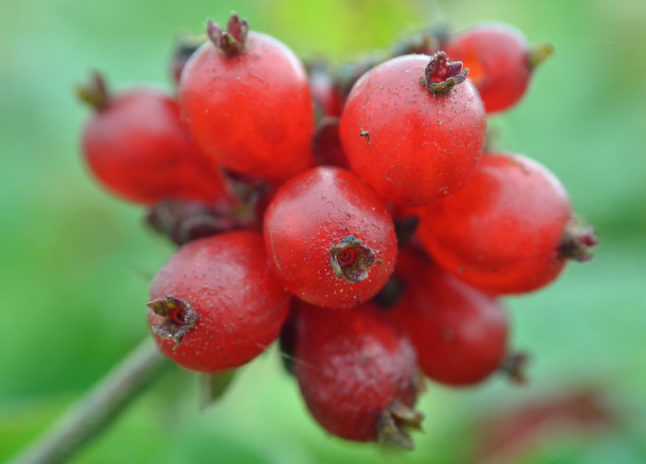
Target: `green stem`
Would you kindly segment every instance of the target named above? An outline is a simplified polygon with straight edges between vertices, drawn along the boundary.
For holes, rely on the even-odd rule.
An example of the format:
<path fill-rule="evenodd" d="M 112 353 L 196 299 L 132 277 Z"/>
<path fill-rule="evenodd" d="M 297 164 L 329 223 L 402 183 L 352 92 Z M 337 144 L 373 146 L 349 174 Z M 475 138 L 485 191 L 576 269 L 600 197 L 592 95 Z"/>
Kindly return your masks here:
<path fill-rule="evenodd" d="M 8 464 L 51 464 L 64 462 L 85 445 L 93 439 L 123 411 L 130 401 L 134 399 L 147 383 L 160 373 L 163 366 L 169 365 L 159 352 L 152 339 L 148 338 L 133 350 L 79 401 L 74 405 L 35 441 Z"/>

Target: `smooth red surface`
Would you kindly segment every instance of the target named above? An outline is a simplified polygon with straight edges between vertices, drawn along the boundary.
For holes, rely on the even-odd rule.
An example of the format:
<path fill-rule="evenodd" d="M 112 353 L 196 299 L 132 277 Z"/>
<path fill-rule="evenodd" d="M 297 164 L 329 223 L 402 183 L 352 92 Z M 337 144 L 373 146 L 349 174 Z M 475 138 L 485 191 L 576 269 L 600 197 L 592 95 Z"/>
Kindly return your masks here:
<path fill-rule="evenodd" d="M 329 432 L 343 438 L 356 441 L 376 441 L 378 437 L 378 421 L 380 413 L 396 400 L 412 408 L 416 399 L 416 378 L 418 371 L 414 349 L 408 340 L 386 320 L 382 312 L 372 304 L 365 304 L 350 311 L 334 312 L 302 303 L 297 309 L 295 324 L 296 333 L 294 373 L 308 408 L 319 424 Z"/>
<path fill-rule="evenodd" d="M 397 247 L 392 218 L 386 205 L 371 188 L 364 183 L 351 171 L 329 167 L 320 167 L 304 172 L 282 185 L 275 195 L 265 213 L 264 226 L 264 235 L 267 252 L 278 275 L 293 294 L 310 303 L 332 308 L 353 306 L 374 296 L 387 281 L 395 266 Z M 363 281 L 354 283 L 335 276 L 330 261 L 330 247 L 348 236 L 354 236 L 374 251 L 377 261 L 370 267 L 368 277 Z"/>
<path fill-rule="evenodd" d="M 556 177 L 538 162 L 519 155 L 491 154 L 483 157 L 480 167 L 465 187 L 452 195 L 419 209 L 420 225 L 417 232 L 425 247 L 441 267 L 468 283 L 485 291 L 498 294 L 523 293 L 540 288 L 556 278 L 566 262 L 557 249 L 565 227 L 572 216 L 571 205 L 566 192 Z"/>
<path fill-rule="evenodd" d="M 483 101 L 487 113 L 504 111 L 518 102 L 527 90 L 531 75 L 531 71 L 528 61 L 528 53 L 529 45 L 521 32 L 511 26 L 502 24 L 485 24 L 467 30 L 456 36 L 447 47 L 446 51 L 451 59 L 463 61 L 465 67 L 470 69 L 469 76 L 478 90 Z"/>
<path fill-rule="evenodd" d="M 161 93 L 147 89 L 138 89 L 122 93 L 111 100 L 108 107 L 96 113 L 91 119 L 84 130 L 82 143 L 84 157 L 92 173 L 111 192 L 131 201 L 146 204 L 154 203 L 167 198 L 179 198 L 212 202 L 227 193 L 225 181 L 219 169 L 202 154 L 179 119 L 179 111 L 176 103 Z"/>
<path fill-rule="evenodd" d="M 430 57 L 423 55 L 407 55 L 387 61 L 368 72 L 355 84 L 346 102 L 342 115 L 340 129 L 341 140 L 352 169 L 378 191 L 386 200 L 405 205 L 419 205 L 457 190 L 466 182 L 476 166 L 483 150 L 486 132 L 485 111 L 477 92 L 469 80 L 455 86 L 448 94 L 435 96 L 425 88 L 421 80 Z"/>
<path fill-rule="evenodd" d="M 199 316 L 196 327 L 189 331 L 175 350 L 175 341 L 153 336 L 163 354 L 185 368 L 203 372 L 217 372 L 237 367 L 249 361 L 262 352 L 278 335 L 289 309 L 290 297 L 270 271 L 260 233 L 240 231 L 226 233 L 192 242 L 180 248 L 160 270 L 155 277 L 151 287 L 150 298 L 154 300 L 170 295 L 188 302 Z M 164 318 L 148 310 L 149 326 L 155 326 L 162 322 Z"/>
<path fill-rule="evenodd" d="M 479 383 L 499 368 L 506 353 L 508 327 L 505 313 L 495 299 L 473 288 L 444 272 L 431 263 L 408 252 L 401 252 L 396 272 L 406 281 L 406 290 L 400 302 L 388 314 L 409 336 L 417 351 L 419 364 L 426 375 L 432 380 L 451 386 L 467 386 Z"/>
<path fill-rule="evenodd" d="M 242 54 L 226 57 L 209 41 L 197 50 L 184 68 L 180 83 L 180 104 L 183 117 L 201 147 L 219 164 L 240 173 L 273 180 L 285 180 L 313 165 L 310 143 L 313 131 L 314 119 L 306 75 L 301 63 L 291 50 L 272 37 L 256 32 L 249 32 L 246 49 Z"/>

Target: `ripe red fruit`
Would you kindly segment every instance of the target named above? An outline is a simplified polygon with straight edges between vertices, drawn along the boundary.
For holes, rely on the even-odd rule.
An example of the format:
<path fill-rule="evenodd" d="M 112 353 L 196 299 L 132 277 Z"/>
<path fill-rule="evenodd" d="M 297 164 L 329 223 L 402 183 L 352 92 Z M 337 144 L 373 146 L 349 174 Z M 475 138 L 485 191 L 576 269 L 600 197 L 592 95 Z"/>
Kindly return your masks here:
<path fill-rule="evenodd" d="M 313 131 L 314 119 L 306 75 L 301 63 L 291 50 L 274 38 L 257 32 L 248 32 L 248 24 L 233 13 L 225 32 L 211 22 L 208 31 L 210 39 L 195 52 L 184 68 L 180 83 L 180 104 L 183 116 L 202 149 L 221 165 L 240 173 L 273 180 L 285 180 L 313 164 L 310 144 Z"/>
<path fill-rule="evenodd" d="M 545 43 L 531 47 L 522 33 L 512 26 L 501 24 L 484 24 L 465 31 L 455 37 L 446 48 L 447 53 L 452 59 L 461 60 L 469 70 L 469 76 L 482 97 L 487 113 L 504 111 L 519 101 L 526 91 L 533 71 L 540 63 L 553 53 L 552 45 Z"/>
<path fill-rule="evenodd" d="M 398 260 L 397 275 L 403 279 L 406 285 L 402 298 L 389 314 L 410 338 L 417 351 L 419 365 L 430 379 L 451 386 L 468 386 L 481 382 L 500 367 L 507 350 L 507 322 L 505 313 L 495 299 L 473 288 L 442 271 L 431 263 L 408 252 L 402 252 Z"/>
<path fill-rule="evenodd" d="M 351 167 L 386 199 L 397 204 L 424 204 L 434 198 L 453 192 L 462 186 L 475 168 L 483 150 L 486 132 L 485 112 L 480 98 L 459 63 L 448 62 L 445 55 L 441 52 L 430 58 L 424 55 L 408 55 L 389 60 L 366 73 L 353 87 L 343 110 L 340 129 L 341 140 Z"/>
<path fill-rule="evenodd" d="M 374 296 L 387 281 L 394 268 L 397 251 L 397 246 L 392 218 L 385 204 L 370 187 L 364 184 L 353 172 L 338 168 L 318 167 L 307 171 L 295 177 L 280 187 L 265 212 L 264 225 L 264 235 L 267 252 L 278 275 L 293 294 L 312 304 L 333 308 L 353 306 Z"/>
<path fill-rule="evenodd" d="M 407 338 L 389 324 L 380 310 L 370 303 L 344 312 L 334 312 L 301 303 L 295 316 L 295 358 L 293 369 L 308 409 L 322 427 L 336 436 L 355 441 L 380 441 L 413 449 L 413 444 L 408 435 L 408 428 L 419 428 L 423 416 L 413 409 L 420 386 L 420 378 L 414 349 Z"/>
<path fill-rule="evenodd" d="M 98 110 L 84 129 L 82 145 L 84 157 L 89 168 L 99 181 L 112 192 L 130 201 L 149 204 L 170 198 L 178 198 L 211 202 L 227 194 L 226 183 L 219 169 L 202 155 L 179 118 L 179 112 L 176 102 L 155 90 L 142 88 L 134 89 L 115 96 L 109 95 L 102 77 L 96 74 L 92 83 L 87 87 L 79 89 L 79 96 Z"/>
<path fill-rule="evenodd" d="M 246 363 L 263 351 L 277 336 L 288 313 L 290 296 L 270 272 L 261 236 L 255 232 L 240 231 L 226 233 L 188 243 L 178 250 L 156 275 L 151 287 L 148 320 L 152 333 L 162 353 L 173 361 L 188 369 L 212 373 L 234 368 Z"/>
<path fill-rule="evenodd" d="M 323 60 L 316 60 L 308 63 L 308 74 L 309 88 L 317 114 L 320 118 L 328 116 L 333 117 L 340 117 L 343 104 L 342 96 L 340 91 L 334 84 L 331 67 L 329 63 Z"/>
<path fill-rule="evenodd" d="M 452 195 L 434 202 L 427 207 L 419 209 L 420 224 L 418 234 L 426 249 L 441 267 L 477 288 L 496 294 L 523 293 L 540 288 L 556 278 L 564 266 L 567 256 L 581 261 L 591 258 L 588 248 L 596 243 L 593 230 L 581 228 L 574 223 L 572 209 L 566 192 L 556 177 L 539 163 L 523 156 L 503 154 L 491 154 L 483 157 L 481 165 L 465 187 Z"/>
<path fill-rule="evenodd" d="M 318 124 L 312 142 L 313 153 L 318 166 L 335 166 L 349 169 L 349 165 L 340 140 L 339 131 L 339 118 L 333 117 L 323 117 Z"/>

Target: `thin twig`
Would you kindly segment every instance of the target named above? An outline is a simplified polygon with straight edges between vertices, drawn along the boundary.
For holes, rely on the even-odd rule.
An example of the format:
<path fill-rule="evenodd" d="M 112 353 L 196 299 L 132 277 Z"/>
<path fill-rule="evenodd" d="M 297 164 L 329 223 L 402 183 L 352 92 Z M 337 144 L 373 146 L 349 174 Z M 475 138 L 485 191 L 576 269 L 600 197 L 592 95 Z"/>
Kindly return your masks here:
<path fill-rule="evenodd" d="M 167 363 L 150 337 L 135 348 L 89 392 L 74 405 L 22 453 L 13 459 L 9 464 L 52 464 L 64 462 L 101 432 L 127 405 L 160 370 Z"/>

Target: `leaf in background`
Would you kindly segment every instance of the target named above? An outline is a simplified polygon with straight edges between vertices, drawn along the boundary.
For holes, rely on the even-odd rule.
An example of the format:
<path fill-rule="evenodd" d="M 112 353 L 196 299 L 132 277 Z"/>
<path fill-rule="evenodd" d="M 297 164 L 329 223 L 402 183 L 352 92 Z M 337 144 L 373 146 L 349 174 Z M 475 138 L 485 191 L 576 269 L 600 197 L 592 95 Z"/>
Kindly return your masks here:
<path fill-rule="evenodd" d="M 206 408 L 216 402 L 227 391 L 235 375 L 236 369 L 219 374 L 206 374 L 202 375 L 203 391 L 202 404 L 202 408 Z"/>

